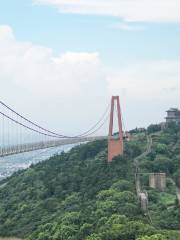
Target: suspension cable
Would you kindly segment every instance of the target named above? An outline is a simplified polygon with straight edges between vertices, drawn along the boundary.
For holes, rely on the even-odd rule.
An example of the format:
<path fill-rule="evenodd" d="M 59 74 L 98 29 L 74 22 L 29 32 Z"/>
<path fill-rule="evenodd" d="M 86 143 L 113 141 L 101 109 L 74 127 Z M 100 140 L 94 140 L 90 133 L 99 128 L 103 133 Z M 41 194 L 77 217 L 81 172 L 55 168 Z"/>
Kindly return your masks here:
<path fill-rule="evenodd" d="M 95 132 L 89 133 L 93 130 L 94 130 L 94 128 L 98 126 L 104 119 L 107 114 L 110 107 L 110 104 L 109 104 L 106 109 L 99 121 L 92 127 L 87 131 L 82 134 L 77 136 L 77 137 L 81 137 L 88 134 L 89 135 L 90 135 L 94 134 L 97 130 L 93 131 Z M 98 130 L 103 126 L 104 125 L 104 121 L 100 126 Z M 105 120 L 106 123 L 108 117 L 108 115 Z"/>
<path fill-rule="evenodd" d="M 56 138 L 60 138 L 60 137 L 44 133 L 30 127 L 21 123 L 17 120 L 16 120 L 5 114 L 1 112 L 0 113 L 1 115 L 6 118 L 12 121 L 21 126 L 34 132 L 38 133 L 42 135 Z"/>
<path fill-rule="evenodd" d="M 59 138 L 63 138 L 61 137 L 60 137 L 53 135 L 45 133 L 42 132 L 26 125 L 22 123 L 17 120 L 16 120 L 2 112 L 0 112 L 1 115 L 9 120 L 12 120 L 10 121 L 14 122 L 20 126 L 21 126 L 32 131 L 42 135 L 45 136 L 51 137 L 59 139 Z M 108 115 L 105 120 L 98 128 L 89 134 L 85 136 L 89 136 L 95 133 L 101 128 L 103 127 L 106 122 L 108 118 Z M 102 119 L 101 120 L 102 122 Z"/>
<path fill-rule="evenodd" d="M 104 118 L 109 108 L 110 104 L 109 104 L 99 121 L 94 125 L 89 130 L 84 132 L 79 135 L 73 136 L 68 136 L 56 133 L 47 129 L 42 127 L 36 123 L 33 122 L 20 114 L 7 105 L 1 101 L 0 102 L 1 106 L 2 105 L 12 112 L 18 116 L 22 119 L 26 121 L 36 127 L 46 132 L 45 134 L 44 132 L 44 136 L 48 136 L 53 137 L 53 136 L 57 138 L 76 138 L 91 135 L 91 131 L 97 126 L 99 125 Z M 42 132 L 34 129 L 35 132 L 43 134 Z M 28 127 L 25 128 L 29 128 L 31 130 L 34 128 Z M 26 126 L 25 124 L 24 126 Z"/>
<path fill-rule="evenodd" d="M 108 120 L 108 117 L 110 116 L 106 116 L 106 117 L 102 124 L 95 130 L 91 133 L 90 132 L 89 136 L 99 131 L 105 124 Z"/>
<path fill-rule="evenodd" d="M 55 132 L 49 131 L 49 130 L 44 128 L 28 119 L 17 112 L 7 105 L 1 101 L 0 102 L 1 106 L 2 105 L 15 114 L 20 117 L 24 120 L 40 129 L 46 132 L 48 132 L 54 135 L 59 135 L 57 136 L 66 137 L 60 134 L 56 134 Z"/>

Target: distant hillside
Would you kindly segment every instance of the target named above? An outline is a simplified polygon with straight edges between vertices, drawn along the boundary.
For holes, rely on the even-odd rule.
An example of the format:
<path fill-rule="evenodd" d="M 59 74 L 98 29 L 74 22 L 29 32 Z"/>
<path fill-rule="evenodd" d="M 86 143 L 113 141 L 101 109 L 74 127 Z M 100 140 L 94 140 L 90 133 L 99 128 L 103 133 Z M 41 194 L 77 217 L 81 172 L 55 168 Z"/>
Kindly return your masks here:
<path fill-rule="evenodd" d="M 11 236 L 25 238 L 29 240 L 134 240 L 166 240 L 164 239 L 176 240 L 180 239 L 180 209 L 179 204 L 175 197 L 175 187 L 172 182 L 173 180 L 180 188 L 180 126 L 171 125 L 162 132 L 159 125 L 151 125 L 147 131 L 143 130 L 142 131 L 134 130 L 132 134 L 132 140 L 125 143 L 125 152 L 124 156 L 119 156 L 115 158 L 111 164 L 107 164 L 107 144 L 105 140 L 86 144 L 73 148 L 70 152 L 55 156 L 46 161 L 33 166 L 26 170 L 18 172 L 11 177 L 1 182 L 0 193 L 0 236 Z M 149 188 L 148 185 L 148 175 L 143 175 L 141 180 L 146 190 L 148 191 L 150 200 L 150 212 L 153 222 L 151 223 L 141 210 L 136 196 L 134 180 L 134 170 L 133 159 L 146 150 L 146 133 L 153 138 L 153 145 L 151 153 L 140 162 L 140 166 L 143 172 L 162 171 L 166 172 L 169 176 L 167 191 L 163 194 Z"/>

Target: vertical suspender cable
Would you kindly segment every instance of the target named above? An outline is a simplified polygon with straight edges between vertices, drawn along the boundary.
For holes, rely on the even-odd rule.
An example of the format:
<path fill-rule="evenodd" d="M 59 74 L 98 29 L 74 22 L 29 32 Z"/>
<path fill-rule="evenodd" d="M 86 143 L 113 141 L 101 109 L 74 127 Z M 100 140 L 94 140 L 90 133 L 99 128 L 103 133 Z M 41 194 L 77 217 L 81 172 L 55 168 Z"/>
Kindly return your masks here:
<path fill-rule="evenodd" d="M 2 125 L 1 116 L 0 119 L 0 155 L 2 155 Z"/>
<path fill-rule="evenodd" d="M 2 157 L 4 154 L 4 116 L 2 116 Z"/>

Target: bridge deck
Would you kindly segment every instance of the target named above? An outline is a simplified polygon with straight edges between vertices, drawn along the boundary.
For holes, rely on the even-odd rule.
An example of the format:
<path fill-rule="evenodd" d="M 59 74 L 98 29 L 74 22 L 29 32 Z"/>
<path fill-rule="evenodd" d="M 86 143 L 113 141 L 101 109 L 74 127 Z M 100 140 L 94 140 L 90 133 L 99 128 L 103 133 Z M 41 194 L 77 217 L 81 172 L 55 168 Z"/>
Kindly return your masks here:
<path fill-rule="evenodd" d="M 27 144 L 16 145 L 8 147 L 1 147 L 0 150 L 0 157 L 1 157 L 18 154 L 21 153 L 33 151 L 37 150 L 44 149 L 61 146 L 73 144 L 87 142 L 92 141 L 105 139 L 107 137 L 103 137 L 102 136 L 98 137 L 92 137 L 78 138 L 64 139 L 60 140 L 43 142 L 39 142 Z"/>

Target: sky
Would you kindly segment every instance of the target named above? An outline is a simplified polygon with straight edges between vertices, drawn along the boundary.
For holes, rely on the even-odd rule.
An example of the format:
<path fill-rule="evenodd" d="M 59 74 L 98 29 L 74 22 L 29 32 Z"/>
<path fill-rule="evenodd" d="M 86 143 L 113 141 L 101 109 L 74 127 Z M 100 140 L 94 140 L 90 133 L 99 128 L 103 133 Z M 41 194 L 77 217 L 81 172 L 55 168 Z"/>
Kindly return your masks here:
<path fill-rule="evenodd" d="M 78 134 L 93 125 L 100 117 L 109 103 L 112 95 L 120 95 L 123 118 L 127 129 L 147 126 L 152 123 L 164 122 L 165 112 L 170 107 L 180 107 L 180 43 L 180 0 L 65 0 L 7 0 L 0 3 L 0 99 L 31 119 L 48 128 L 67 134 Z M 103 128 L 103 133 L 107 133 L 109 128 Z"/>

